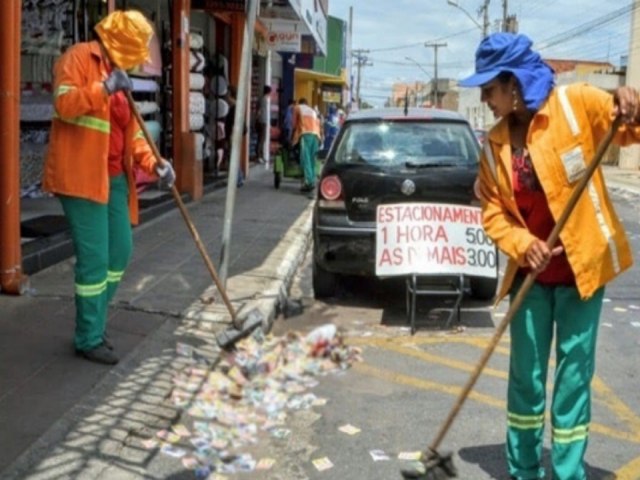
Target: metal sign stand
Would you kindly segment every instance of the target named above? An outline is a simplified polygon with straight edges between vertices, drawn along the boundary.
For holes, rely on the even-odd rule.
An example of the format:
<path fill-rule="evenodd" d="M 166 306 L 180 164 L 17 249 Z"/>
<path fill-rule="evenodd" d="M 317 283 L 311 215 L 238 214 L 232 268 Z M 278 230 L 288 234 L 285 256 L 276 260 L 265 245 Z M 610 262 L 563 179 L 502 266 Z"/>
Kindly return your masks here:
<path fill-rule="evenodd" d="M 416 308 L 416 296 L 422 296 L 455 297 L 455 302 L 451 310 L 445 326 L 448 328 L 456 312 L 458 323 L 460 322 L 460 308 L 464 293 L 464 275 L 441 274 L 419 275 L 413 274 L 406 278 L 406 307 L 407 319 L 411 326 L 411 334 L 413 335 L 416 330 L 415 320 Z M 429 279 L 433 279 L 438 278 L 438 282 L 429 283 Z M 443 278 L 449 281 L 442 281 Z"/>

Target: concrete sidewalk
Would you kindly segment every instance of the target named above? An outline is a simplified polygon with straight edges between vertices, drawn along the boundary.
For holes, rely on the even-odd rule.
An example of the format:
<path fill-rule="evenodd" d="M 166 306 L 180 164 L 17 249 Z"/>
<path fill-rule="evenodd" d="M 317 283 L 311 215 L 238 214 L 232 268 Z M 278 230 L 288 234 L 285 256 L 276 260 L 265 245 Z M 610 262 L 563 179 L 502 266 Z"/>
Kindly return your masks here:
<path fill-rule="evenodd" d="M 171 387 L 172 372 L 180 367 L 181 358 L 176 352 L 176 344 L 192 345 L 199 354 L 214 361 L 218 353 L 214 335 L 227 327 L 230 317 L 178 210 L 174 210 L 134 230 L 134 256 L 110 312 L 109 330 L 122 361 L 113 369 L 75 358 L 71 344 L 74 325 L 73 264 L 72 258 L 31 276 L 31 293 L 21 297 L 0 296 L 0 339 L 0 478 L 168 478 L 173 467 L 159 456 L 152 462 L 148 451 L 141 449 L 139 439 L 169 425 L 179 413 L 166 400 Z M 275 191 L 271 172 L 255 166 L 249 182 L 237 192 L 227 290 L 236 311 L 242 312 L 258 307 L 267 322 L 271 322 L 310 240 L 311 202 L 299 192 L 297 181 L 286 181 Z M 187 208 L 215 265 L 219 259 L 226 190 L 218 190 Z"/>
<path fill-rule="evenodd" d="M 66 261 L 31 276 L 32 292 L 24 297 L 0 296 L 0 464 L 0 479 L 138 479 L 193 478 L 193 473 L 167 457 L 143 448 L 140 441 L 173 424 L 181 415 L 168 399 L 174 373 L 185 365 L 176 347 L 192 346 L 198 354 L 212 362 L 219 356 L 214 334 L 225 328 L 230 318 L 221 300 L 211 303 L 215 293 L 212 280 L 177 209 L 134 230 L 134 256 L 110 313 L 109 330 L 122 361 L 112 368 L 80 360 L 73 355 L 71 342 L 74 325 L 73 260 Z M 286 181 L 275 191 L 271 173 L 259 167 L 253 169 L 251 180 L 238 192 L 232 241 L 228 291 L 235 308 L 241 311 L 259 307 L 266 319 L 272 320 L 310 241 L 311 202 L 298 192 L 298 182 Z M 203 200 L 187 207 L 214 263 L 218 264 L 226 190 L 209 193 Z M 640 173 L 604 167 L 607 183 L 615 194 L 640 196 Z"/>

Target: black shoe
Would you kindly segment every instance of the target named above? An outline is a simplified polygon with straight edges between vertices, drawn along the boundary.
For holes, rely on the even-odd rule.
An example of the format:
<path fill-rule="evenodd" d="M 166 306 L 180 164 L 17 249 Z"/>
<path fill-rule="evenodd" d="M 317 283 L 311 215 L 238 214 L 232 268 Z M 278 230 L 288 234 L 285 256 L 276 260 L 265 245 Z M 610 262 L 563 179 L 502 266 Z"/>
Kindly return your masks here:
<path fill-rule="evenodd" d="M 98 363 L 109 365 L 113 365 L 117 364 L 119 360 L 112 351 L 107 348 L 104 344 L 100 344 L 100 345 L 89 350 L 82 350 L 76 349 L 76 355 L 77 355 L 91 361 Z"/>
<path fill-rule="evenodd" d="M 114 346 L 112 342 L 110 341 L 110 337 L 107 333 L 106 330 L 102 338 L 102 343 L 107 349 L 112 351 L 114 350 Z"/>
<path fill-rule="evenodd" d="M 314 190 L 314 186 L 305 183 L 305 184 L 302 185 L 300 189 L 301 192 L 311 192 Z"/>

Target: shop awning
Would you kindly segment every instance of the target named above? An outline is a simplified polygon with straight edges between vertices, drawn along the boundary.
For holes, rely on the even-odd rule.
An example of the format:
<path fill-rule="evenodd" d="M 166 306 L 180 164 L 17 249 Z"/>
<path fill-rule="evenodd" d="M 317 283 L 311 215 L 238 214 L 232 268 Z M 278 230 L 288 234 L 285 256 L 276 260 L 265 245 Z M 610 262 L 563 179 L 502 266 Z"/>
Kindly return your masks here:
<path fill-rule="evenodd" d="M 296 81 L 315 81 L 326 84 L 337 85 L 347 85 L 347 81 L 340 76 L 336 76 L 310 70 L 306 69 L 295 69 L 295 77 Z"/>

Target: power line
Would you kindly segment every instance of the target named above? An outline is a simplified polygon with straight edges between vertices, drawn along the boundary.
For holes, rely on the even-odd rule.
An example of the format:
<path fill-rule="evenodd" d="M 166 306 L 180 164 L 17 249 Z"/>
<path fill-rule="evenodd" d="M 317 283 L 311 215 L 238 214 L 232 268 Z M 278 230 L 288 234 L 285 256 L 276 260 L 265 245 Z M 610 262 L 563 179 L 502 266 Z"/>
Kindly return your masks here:
<path fill-rule="evenodd" d="M 552 36 L 541 42 L 535 47 L 538 51 L 543 50 L 567 41 L 587 33 L 591 33 L 595 30 L 602 27 L 607 24 L 614 21 L 620 17 L 629 14 L 635 9 L 640 7 L 640 4 L 634 4 L 614 11 L 561 33 Z"/>
<path fill-rule="evenodd" d="M 352 56 L 356 59 L 357 77 L 357 83 L 356 90 L 358 110 L 361 106 L 361 101 L 360 92 L 362 72 L 362 68 L 368 66 L 372 66 L 373 64 L 368 58 L 367 53 L 369 53 L 369 50 L 359 49 L 352 50 Z"/>
<path fill-rule="evenodd" d="M 415 42 L 417 43 L 404 44 L 390 47 L 386 47 L 374 49 L 370 49 L 369 52 L 378 52 L 400 50 L 410 48 L 418 46 L 422 46 L 425 42 Z M 477 28 L 472 28 L 464 30 L 458 32 L 437 38 L 430 41 L 439 41 L 447 39 L 466 34 L 471 32 L 475 32 Z"/>

